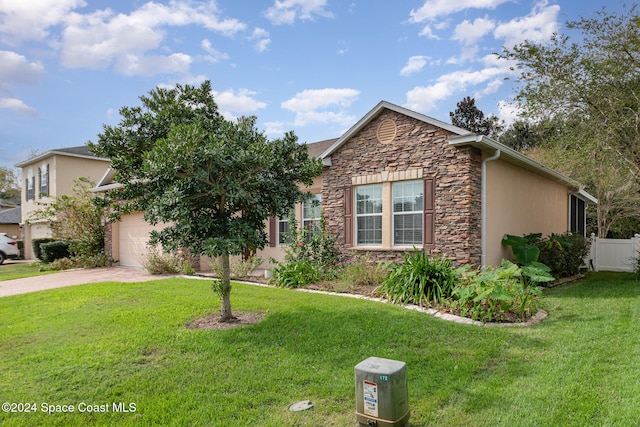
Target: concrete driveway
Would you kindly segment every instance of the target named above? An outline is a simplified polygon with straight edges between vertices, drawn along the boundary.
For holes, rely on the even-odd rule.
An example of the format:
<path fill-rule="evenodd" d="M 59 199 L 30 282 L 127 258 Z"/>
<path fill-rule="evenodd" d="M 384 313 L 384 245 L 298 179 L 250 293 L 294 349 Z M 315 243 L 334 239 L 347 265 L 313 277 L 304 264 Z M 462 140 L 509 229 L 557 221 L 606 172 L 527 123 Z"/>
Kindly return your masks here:
<path fill-rule="evenodd" d="M 0 281 L 0 297 L 8 296 L 62 287 L 91 283 L 111 281 L 116 282 L 139 282 L 151 280 L 155 280 L 171 276 L 166 276 L 150 275 L 146 269 L 141 269 L 113 267 L 109 268 L 79 269 L 32 277 Z M 2 271 L 2 266 L 0 266 L 0 274 Z"/>

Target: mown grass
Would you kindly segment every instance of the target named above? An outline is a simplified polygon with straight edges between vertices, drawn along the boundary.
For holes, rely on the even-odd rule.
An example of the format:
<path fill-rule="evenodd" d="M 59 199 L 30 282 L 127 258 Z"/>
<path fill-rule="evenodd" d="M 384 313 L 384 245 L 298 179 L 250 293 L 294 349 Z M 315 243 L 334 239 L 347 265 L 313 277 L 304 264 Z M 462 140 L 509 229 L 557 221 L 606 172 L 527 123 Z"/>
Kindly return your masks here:
<path fill-rule="evenodd" d="M 0 298 L 0 353 L 0 402 L 35 402 L 38 413 L 0 413 L 2 426 L 129 426 L 140 425 L 213 426 L 353 426 L 355 407 L 354 365 L 373 355 L 407 362 L 412 426 L 455 426 L 640 425 L 640 387 L 640 286 L 631 274 L 591 274 L 586 280 L 545 291 L 544 307 L 550 316 L 536 326 L 524 328 L 487 328 L 451 323 L 393 305 L 235 283 L 232 295 L 233 310 L 262 312 L 266 315 L 260 323 L 228 330 L 192 330 L 184 327 L 191 320 L 216 311 L 220 305 L 207 280 L 169 279 L 144 283 L 104 283 Z M 135 404 L 135 413 L 41 413 L 42 403 L 77 406 L 82 402 L 94 405 Z M 287 410 L 288 404 L 305 399 L 315 402 L 314 409 L 296 414 Z"/>
<path fill-rule="evenodd" d="M 47 270 L 41 270 L 41 262 L 21 262 L 19 263 L 9 260 L 0 266 L 0 281 L 41 275 L 54 273 L 57 271 Z"/>

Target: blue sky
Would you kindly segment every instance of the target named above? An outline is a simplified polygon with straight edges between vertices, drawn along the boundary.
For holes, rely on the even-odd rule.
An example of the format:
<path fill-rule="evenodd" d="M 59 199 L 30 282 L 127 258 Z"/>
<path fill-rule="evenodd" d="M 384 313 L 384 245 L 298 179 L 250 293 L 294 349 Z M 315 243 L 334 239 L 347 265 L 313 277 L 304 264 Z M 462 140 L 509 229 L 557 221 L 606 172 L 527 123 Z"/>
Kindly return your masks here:
<path fill-rule="evenodd" d="M 621 3 L 589 0 L 400 0 L 259 0 L 249 1 L 227 0 L 202 1 L 190 0 L 123 1 L 89 0 L 0 0 L 0 166 L 9 166 L 49 149 L 82 145 L 96 138 L 104 124 L 117 124 L 119 107 L 139 105 L 139 97 L 159 85 L 171 87 L 176 83 L 197 85 L 211 79 L 219 109 L 228 119 L 250 114 L 258 117 L 258 127 L 273 139 L 292 129 L 303 143 L 338 137 L 383 99 L 449 123 L 449 113 L 464 96 L 475 97 L 478 108 L 510 122 L 514 113 L 508 102 L 513 93 L 512 73 L 506 61 L 497 61 L 493 53 L 524 40 L 546 41 L 553 32 L 564 32 L 565 22 L 593 16 L 595 11 L 622 9 Z"/>

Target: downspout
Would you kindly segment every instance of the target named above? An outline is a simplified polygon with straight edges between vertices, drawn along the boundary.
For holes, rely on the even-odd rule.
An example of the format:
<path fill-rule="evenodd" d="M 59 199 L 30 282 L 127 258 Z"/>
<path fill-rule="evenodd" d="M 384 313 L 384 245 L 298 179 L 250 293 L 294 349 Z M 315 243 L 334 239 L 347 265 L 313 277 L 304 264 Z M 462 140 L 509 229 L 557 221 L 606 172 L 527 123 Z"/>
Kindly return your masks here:
<path fill-rule="evenodd" d="M 486 204 L 487 193 L 486 174 L 486 163 L 498 159 L 501 154 L 501 150 L 497 148 L 493 155 L 483 160 L 481 168 L 481 201 L 481 266 L 483 269 L 486 265 L 486 233 L 487 211 Z"/>

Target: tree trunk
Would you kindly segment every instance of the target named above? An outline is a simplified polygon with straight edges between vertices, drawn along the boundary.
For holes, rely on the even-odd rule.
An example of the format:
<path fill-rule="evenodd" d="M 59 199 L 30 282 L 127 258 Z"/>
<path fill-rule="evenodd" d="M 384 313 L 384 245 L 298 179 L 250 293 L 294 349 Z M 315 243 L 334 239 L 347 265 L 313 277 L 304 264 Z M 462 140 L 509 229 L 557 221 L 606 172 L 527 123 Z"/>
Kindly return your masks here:
<path fill-rule="evenodd" d="M 230 299 L 231 288 L 230 281 L 230 268 L 229 255 L 225 253 L 222 257 L 222 273 L 221 294 L 221 321 L 227 322 L 232 320 L 236 318 L 232 315 Z"/>

